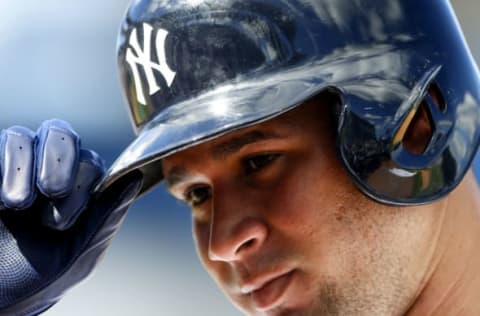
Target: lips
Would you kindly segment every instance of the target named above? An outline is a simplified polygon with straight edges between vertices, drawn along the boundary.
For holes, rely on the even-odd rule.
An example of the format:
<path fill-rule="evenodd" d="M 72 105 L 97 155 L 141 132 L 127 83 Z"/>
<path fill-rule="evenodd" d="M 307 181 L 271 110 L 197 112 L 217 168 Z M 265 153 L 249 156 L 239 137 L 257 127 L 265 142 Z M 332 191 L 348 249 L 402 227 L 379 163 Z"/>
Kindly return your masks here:
<path fill-rule="evenodd" d="M 242 288 L 243 292 L 250 295 L 253 304 L 255 308 L 259 311 L 264 311 L 275 307 L 282 297 L 287 290 L 292 280 L 295 271 L 290 271 L 283 274 L 278 275 L 264 281 L 263 283 L 259 282 L 255 285 L 247 286 Z M 248 291 L 249 288 L 252 291 Z"/>

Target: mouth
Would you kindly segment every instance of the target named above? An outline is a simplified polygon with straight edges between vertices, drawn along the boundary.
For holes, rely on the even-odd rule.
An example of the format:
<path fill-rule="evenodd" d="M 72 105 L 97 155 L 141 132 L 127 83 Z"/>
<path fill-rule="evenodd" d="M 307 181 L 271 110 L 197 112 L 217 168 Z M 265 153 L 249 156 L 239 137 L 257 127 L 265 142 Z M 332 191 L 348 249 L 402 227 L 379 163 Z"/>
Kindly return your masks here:
<path fill-rule="evenodd" d="M 252 285 L 242 287 L 242 292 L 250 296 L 252 302 L 254 306 L 257 311 L 265 311 L 273 308 L 277 306 L 284 294 L 287 290 L 292 282 L 295 270 L 291 270 L 287 272 L 279 275 L 274 276 L 263 281 L 258 282 Z"/>

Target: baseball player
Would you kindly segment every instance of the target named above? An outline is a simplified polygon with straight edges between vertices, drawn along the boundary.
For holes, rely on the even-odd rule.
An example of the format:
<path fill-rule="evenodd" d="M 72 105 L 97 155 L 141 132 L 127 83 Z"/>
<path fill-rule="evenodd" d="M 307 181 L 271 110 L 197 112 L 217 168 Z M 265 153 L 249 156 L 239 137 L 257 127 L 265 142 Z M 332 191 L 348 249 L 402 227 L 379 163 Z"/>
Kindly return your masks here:
<path fill-rule="evenodd" d="M 1 200 L 0 223 L 0 315 L 37 315 L 54 305 L 68 289 L 83 279 L 95 268 L 134 199 L 164 180 L 169 191 L 192 208 L 193 236 L 201 262 L 231 302 L 247 315 L 480 315 L 480 203 L 477 185 L 470 168 L 480 140 L 480 89 L 478 72 L 447 0 L 334 0 L 135 0 L 128 9 L 119 34 L 118 55 L 121 82 L 137 137 L 106 172 L 97 154 L 80 146 L 80 138 L 65 121 L 45 121 L 36 132 L 17 126 L 3 130 L 0 139 Z"/>

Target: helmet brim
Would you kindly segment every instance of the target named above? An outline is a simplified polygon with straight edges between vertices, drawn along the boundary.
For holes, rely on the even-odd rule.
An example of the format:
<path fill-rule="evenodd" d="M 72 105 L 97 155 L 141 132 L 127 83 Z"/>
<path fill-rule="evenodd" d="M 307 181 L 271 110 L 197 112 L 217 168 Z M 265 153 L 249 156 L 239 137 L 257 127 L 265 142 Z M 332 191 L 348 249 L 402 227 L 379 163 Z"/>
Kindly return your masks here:
<path fill-rule="evenodd" d="M 220 136 L 232 131 L 268 120 L 298 106 L 327 87 L 325 81 L 318 77 L 314 80 L 307 70 L 309 66 L 305 66 L 284 73 L 280 76 L 263 77 L 222 86 L 191 99 L 174 104 L 161 112 L 142 128 L 138 136 L 121 154 L 109 169 L 95 191 L 103 191 L 113 183 L 133 170 L 140 170 L 144 176 L 142 188 L 140 194 L 145 193 L 162 180 L 161 159 L 174 153 Z"/>

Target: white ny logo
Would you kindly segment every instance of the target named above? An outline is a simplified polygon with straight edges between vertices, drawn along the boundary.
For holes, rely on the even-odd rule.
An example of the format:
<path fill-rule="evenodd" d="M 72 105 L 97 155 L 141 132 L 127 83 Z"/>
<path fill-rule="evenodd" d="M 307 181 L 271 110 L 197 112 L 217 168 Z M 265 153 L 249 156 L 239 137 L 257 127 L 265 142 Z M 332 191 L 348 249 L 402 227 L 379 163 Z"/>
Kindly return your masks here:
<path fill-rule="evenodd" d="M 149 88 L 149 94 L 150 96 L 161 90 L 155 79 L 154 70 L 159 71 L 167 83 L 168 87 L 170 87 L 175 77 L 176 73 L 171 70 L 167 64 L 166 59 L 165 46 L 165 42 L 168 32 L 162 29 L 158 29 L 155 42 L 158 64 L 153 62 L 151 56 L 151 43 L 153 27 L 143 22 L 143 32 L 144 44 L 143 51 L 140 46 L 137 34 L 137 29 L 133 29 L 130 36 L 129 41 L 130 46 L 127 50 L 126 55 L 126 60 L 129 64 L 133 73 L 138 102 L 146 106 L 145 96 L 144 95 L 138 67 L 139 65 L 143 67 Z"/>

